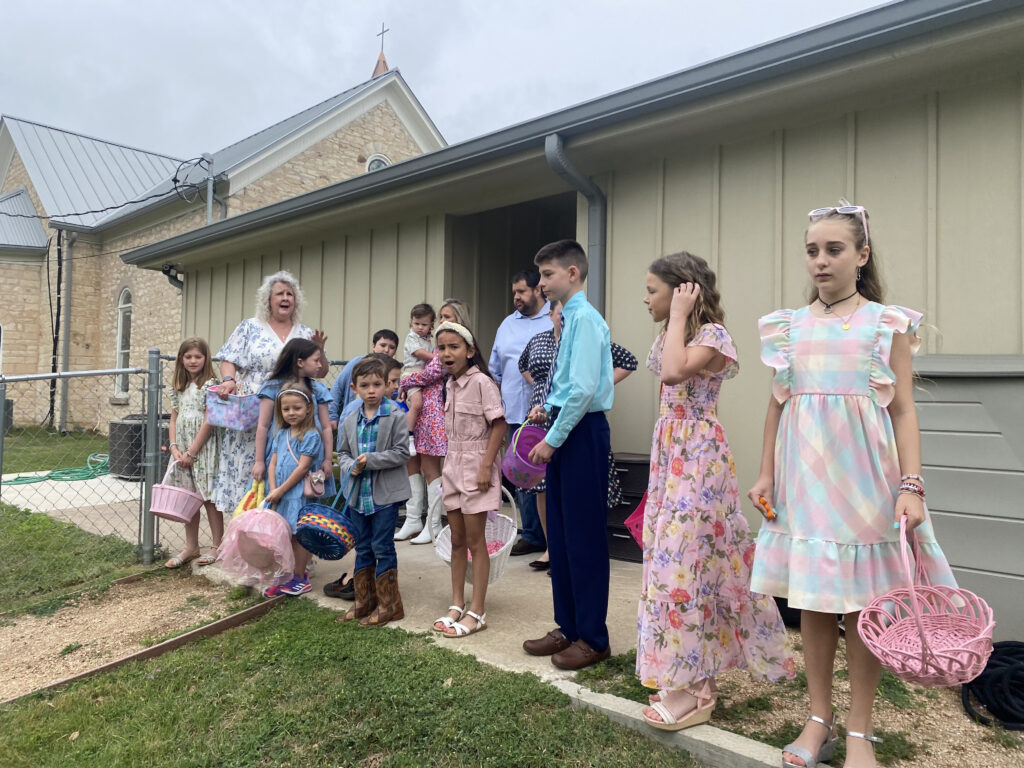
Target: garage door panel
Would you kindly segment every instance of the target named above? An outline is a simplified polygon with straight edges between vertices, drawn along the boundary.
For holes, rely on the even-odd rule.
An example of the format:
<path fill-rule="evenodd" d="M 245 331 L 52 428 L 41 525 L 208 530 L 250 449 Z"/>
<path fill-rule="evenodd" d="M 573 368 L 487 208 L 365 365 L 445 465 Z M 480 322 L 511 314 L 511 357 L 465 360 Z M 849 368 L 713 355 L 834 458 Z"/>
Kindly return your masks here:
<path fill-rule="evenodd" d="M 1021 595 L 1024 594 L 1024 578 L 954 568 L 953 572 L 959 586 L 968 589 L 983 598 L 994 611 L 995 622 L 994 641 L 1019 639 L 1024 635 L 1024 611 L 1020 610 Z"/>
<path fill-rule="evenodd" d="M 970 433 L 999 433 L 1000 429 L 981 402 L 968 403 L 946 402 L 919 402 L 917 406 L 920 428 L 924 430 L 965 432 Z"/>
<path fill-rule="evenodd" d="M 937 538 L 951 565 L 1017 576 L 1024 576 L 1024 559 L 1021 554 L 1024 543 L 1024 521 L 1008 519 L 994 520 L 932 510 L 931 517 Z"/>
<path fill-rule="evenodd" d="M 929 508 L 970 515 L 1017 519 L 1024 519 L 1024 473 L 991 471 L 944 467 L 932 467 L 926 464 L 925 471 Z"/>
<path fill-rule="evenodd" d="M 924 463 L 930 466 L 935 466 L 1024 471 L 1024 465 L 1002 435 L 944 432 L 921 431 L 922 454 Z"/>

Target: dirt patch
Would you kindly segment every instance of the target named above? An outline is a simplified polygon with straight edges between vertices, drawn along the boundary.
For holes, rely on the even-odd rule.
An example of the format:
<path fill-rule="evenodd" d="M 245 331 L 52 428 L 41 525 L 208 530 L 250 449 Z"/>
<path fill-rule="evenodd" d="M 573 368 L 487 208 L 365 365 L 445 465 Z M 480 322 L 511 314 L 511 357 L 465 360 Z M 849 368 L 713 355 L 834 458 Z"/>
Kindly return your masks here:
<path fill-rule="evenodd" d="M 960 701 L 960 688 L 926 688 L 903 684 L 891 677 L 884 679 L 876 700 L 873 720 L 875 729 L 901 734 L 919 747 L 911 749 L 912 755 L 894 765 L 920 768 L 958 768 L 967 764 L 998 768 L 1018 768 L 1024 761 L 1024 744 L 1018 735 L 1003 731 L 1002 735 L 1012 747 L 1001 746 L 993 729 L 976 723 L 965 714 Z M 719 709 L 712 717 L 712 725 L 748 734 L 776 732 L 788 723 L 803 723 L 809 704 L 805 686 L 795 683 L 774 684 L 754 682 L 747 673 L 733 670 L 718 677 L 720 692 Z M 845 643 L 841 642 L 836 658 L 833 702 L 842 724 L 850 704 L 850 688 L 846 674 Z M 794 653 L 799 671 L 804 669 L 799 634 L 791 632 L 790 636 L 797 649 Z M 754 708 L 742 717 L 738 706 L 753 700 Z M 729 708 L 735 708 L 737 720 L 723 723 L 723 716 L 728 717 Z"/>
<path fill-rule="evenodd" d="M 212 584 L 204 578 L 184 573 L 115 585 L 99 596 L 80 598 L 75 605 L 65 607 L 50 616 L 38 617 L 25 615 L 3 620 L 0 630 L 0 700 L 17 696 L 137 651 L 174 633 L 234 612 L 241 606 L 228 598 L 228 588 Z"/>

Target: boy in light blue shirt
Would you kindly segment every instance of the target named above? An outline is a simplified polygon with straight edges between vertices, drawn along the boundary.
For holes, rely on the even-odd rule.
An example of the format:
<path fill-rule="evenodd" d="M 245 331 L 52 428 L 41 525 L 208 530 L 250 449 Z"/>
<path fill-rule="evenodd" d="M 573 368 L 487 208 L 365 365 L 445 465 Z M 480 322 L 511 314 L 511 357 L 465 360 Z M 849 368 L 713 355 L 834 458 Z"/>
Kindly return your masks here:
<path fill-rule="evenodd" d="M 531 450 L 530 461 L 546 465 L 548 542 L 555 619 L 558 626 L 544 637 L 524 642 L 524 650 L 533 655 L 549 655 L 554 666 L 575 671 L 610 657 L 609 637 L 606 623 L 610 569 L 606 535 L 610 434 L 605 412 L 612 407 L 614 382 L 609 329 L 599 312 L 586 300 L 583 285 L 589 267 L 580 243 L 565 239 L 545 246 L 534 257 L 541 274 L 540 286 L 551 300 L 563 302 L 563 326 L 555 361 L 549 376 L 550 388 L 543 405 L 531 410 L 529 421 L 550 425 L 546 437 Z"/>

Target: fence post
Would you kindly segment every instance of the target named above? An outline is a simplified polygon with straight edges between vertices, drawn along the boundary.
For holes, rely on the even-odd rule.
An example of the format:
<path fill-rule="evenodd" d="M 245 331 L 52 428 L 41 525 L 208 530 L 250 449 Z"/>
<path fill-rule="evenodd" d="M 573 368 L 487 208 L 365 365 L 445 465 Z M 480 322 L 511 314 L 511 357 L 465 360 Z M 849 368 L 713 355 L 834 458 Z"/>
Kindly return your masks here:
<path fill-rule="evenodd" d="M 3 468 L 3 462 L 4 442 L 7 429 L 8 426 L 6 422 L 7 411 L 6 406 L 6 381 L 0 378 L 0 474 L 2 474 Z M 0 488 L 2 488 L 2 483 L 0 483 Z"/>
<path fill-rule="evenodd" d="M 154 520 L 150 512 L 152 488 L 159 480 L 160 458 L 160 435 L 159 422 L 161 399 L 161 365 L 159 348 L 150 348 L 148 355 L 148 373 L 147 382 L 144 478 L 142 559 L 143 565 L 152 565 L 154 557 Z"/>

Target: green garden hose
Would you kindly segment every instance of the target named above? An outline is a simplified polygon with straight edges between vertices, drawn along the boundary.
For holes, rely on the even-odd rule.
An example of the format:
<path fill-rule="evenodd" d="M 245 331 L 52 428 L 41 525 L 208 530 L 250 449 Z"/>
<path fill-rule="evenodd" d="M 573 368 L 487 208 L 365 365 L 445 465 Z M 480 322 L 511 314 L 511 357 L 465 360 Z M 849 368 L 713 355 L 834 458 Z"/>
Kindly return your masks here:
<path fill-rule="evenodd" d="M 87 466 L 59 469 L 40 475 L 18 476 L 10 480 L 4 480 L 3 485 L 23 485 L 49 481 L 56 481 L 67 482 L 92 479 L 105 475 L 109 470 L 109 458 L 107 454 L 98 453 L 88 455 Z"/>

